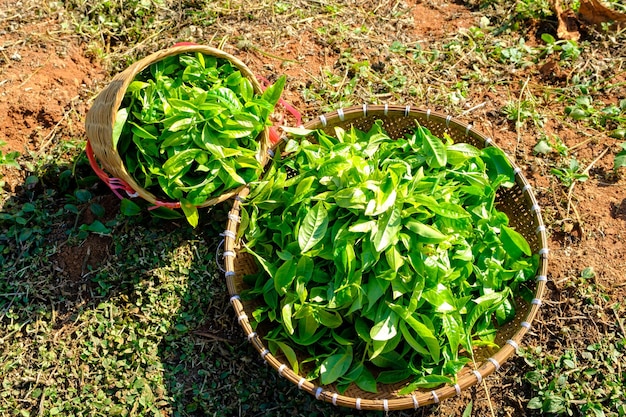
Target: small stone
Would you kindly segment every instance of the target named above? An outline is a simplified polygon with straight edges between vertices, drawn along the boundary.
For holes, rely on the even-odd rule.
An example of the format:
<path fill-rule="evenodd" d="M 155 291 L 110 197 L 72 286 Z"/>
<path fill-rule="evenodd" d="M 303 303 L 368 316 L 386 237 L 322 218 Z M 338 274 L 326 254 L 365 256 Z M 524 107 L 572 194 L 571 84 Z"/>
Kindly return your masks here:
<path fill-rule="evenodd" d="M 15 61 L 21 61 L 22 57 L 21 56 L 18 52 L 16 52 L 10 56 L 11 59 Z"/>

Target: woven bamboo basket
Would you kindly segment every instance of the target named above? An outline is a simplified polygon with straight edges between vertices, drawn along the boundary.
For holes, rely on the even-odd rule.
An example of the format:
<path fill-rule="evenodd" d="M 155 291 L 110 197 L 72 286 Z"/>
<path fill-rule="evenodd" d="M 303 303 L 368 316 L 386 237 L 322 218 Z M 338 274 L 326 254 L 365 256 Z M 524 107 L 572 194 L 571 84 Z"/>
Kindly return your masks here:
<path fill-rule="evenodd" d="M 152 193 L 140 186 L 128 172 L 120 155 L 113 147 L 113 131 L 116 115 L 129 85 L 140 72 L 152 64 L 170 56 L 181 54 L 198 52 L 230 61 L 241 73 L 245 77 L 249 79 L 256 94 L 262 94 L 262 88 L 255 76 L 247 66 L 237 58 L 221 50 L 206 46 L 183 43 L 170 48 L 158 51 L 136 62 L 114 77 L 96 98 L 86 117 L 86 132 L 88 139 L 86 149 L 91 165 L 98 176 L 117 194 L 117 188 L 125 191 L 132 197 L 140 197 L 155 205 L 176 208 L 180 207 L 179 202 L 161 201 Z M 258 158 L 264 166 L 268 159 L 268 150 L 270 146 L 270 132 L 267 128 L 262 131 L 257 140 L 260 144 Z M 240 187 L 204 201 L 199 207 L 205 207 L 214 205 L 235 196 L 244 187 Z"/>
<path fill-rule="evenodd" d="M 224 256 L 225 275 L 232 305 L 239 322 L 249 340 L 263 358 L 283 377 L 320 400 L 337 405 L 363 410 L 405 410 L 438 403 L 442 400 L 461 394 L 462 390 L 479 383 L 486 377 L 499 369 L 517 350 L 537 315 L 547 282 L 548 253 L 546 233 L 539 207 L 529 184 L 515 164 L 510 161 L 515 170 L 516 185 L 509 189 L 501 189 L 497 197 L 497 208 L 509 216 L 511 225 L 527 239 L 534 253 L 538 253 L 540 259 L 534 286 L 534 298 L 530 304 L 518 298 L 517 315 L 513 321 L 498 329 L 497 341 L 499 349 L 480 349 L 475 351 L 476 365 L 468 365 L 457 376 L 457 384 L 440 386 L 436 389 L 419 389 L 408 395 L 399 395 L 398 391 L 407 384 L 378 385 L 378 393 L 374 394 L 362 390 L 352 384 L 345 393 L 339 395 L 334 386 L 319 386 L 292 371 L 285 359 L 271 354 L 264 344 L 262 329 L 254 331 L 249 321 L 253 307 L 247 300 L 244 304 L 239 295 L 244 288 L 243 276 L 257 271 L 257 266 L 249 254 L 239 252 L 239 243 L 236 239 L 241 205 L 248 192 L 247 187 L 236 197 L 229 215 L 224 243 Z M 468 143 L 478 148 L 495 145 L 492 140 L 475 130 L 471 124 L 465 124 L 445 115 L 429 111 L 414 110 L 409 107 L 389 106 L 356 107 L 337 111 L 321 116 L 305 125 L 306 129 L 320 129 L 334 135 L 334 126 L 340 126 L 347 129 L 353 126 L 366 132 L 376 120 L 381 120 L 385 131 L 393 138 L 403 137 L 415 129 L 416 121 L 440 138 L 445 132 L 456 142 Z"/>

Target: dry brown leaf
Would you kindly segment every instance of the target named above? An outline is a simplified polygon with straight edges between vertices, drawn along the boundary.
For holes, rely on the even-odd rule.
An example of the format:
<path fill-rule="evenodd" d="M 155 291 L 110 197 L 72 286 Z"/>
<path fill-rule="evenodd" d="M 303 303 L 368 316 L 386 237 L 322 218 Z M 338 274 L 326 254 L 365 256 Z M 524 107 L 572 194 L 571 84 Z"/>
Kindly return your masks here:
<path fill-rule="evenodd" d="M 603 23 L 612 23 L 612 28 L 620 29 L 621 28 L 626 27 L 626 14 L 615 11 L 606 7 L 598 0 L 581 0 L 579 11 L 579 18 L 588 24 L 593 25 L 599 25 Z"/>
<path fill-rule="evenodd" d="M 577 20 L 571 10 L 563 11 L 559 0 L 552 0 L 552 7 L 558 20 L 557 37 L 564 40 L 579 40 L 581 35 L 578 29 Z"/>

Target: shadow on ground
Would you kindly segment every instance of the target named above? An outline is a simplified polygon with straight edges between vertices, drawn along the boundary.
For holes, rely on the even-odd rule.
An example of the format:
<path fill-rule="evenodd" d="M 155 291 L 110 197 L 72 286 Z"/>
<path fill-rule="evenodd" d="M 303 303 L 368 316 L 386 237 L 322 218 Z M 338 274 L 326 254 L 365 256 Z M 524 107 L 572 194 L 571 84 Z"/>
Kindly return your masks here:
<path fill-rule="evenodd" d="M 229 203 L 203 212 L 200 227 L 193 229 L 182 220 L 160 220 L 145 214 L 131 218 L 120 215 L 120 201 L 94 177 L 85 161 L 80 159 L 69 165 L 51 165 L 40 170 L 39 176 L 26 178 L 0 210 L 0 322 L 2 338 L 0 378 L 5 392 L 0 398 L 0 413 L 88 415 L 156 416 L 379 416 L 383 413 L 343 409 L 318 401 L 281 377 L 261 360 L 257 352 L 248 344 L 230 306 L 224 278 L 215 261 Z M 486 393 L 480 386 L 464 391 L 463 396 L 436 407 L 394 413 L 398 416 L 460 415 L 469 402 L 484 402 Z"/>

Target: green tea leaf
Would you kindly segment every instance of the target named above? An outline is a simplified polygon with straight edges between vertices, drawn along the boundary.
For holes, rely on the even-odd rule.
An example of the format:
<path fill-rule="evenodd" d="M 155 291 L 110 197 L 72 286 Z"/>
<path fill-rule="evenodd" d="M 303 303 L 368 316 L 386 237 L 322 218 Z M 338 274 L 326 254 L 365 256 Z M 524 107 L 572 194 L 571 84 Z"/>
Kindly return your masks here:
<path fill-rule="evenodd" d="M 504 175 L 507 179 L 506 183 L 501 184 L 507 187 L 510 187 L 514 184 L 515 178 L 514 170 L 504 152 L 498 148 L 490 146 L 482 149 L 482 157 L 486 164 L 488 169 L 487 172 L 492 182 L 498 175 Z"/>
<path fill-rule="evenodd" d="M 292 283 L 296 276 L 297 264 L 293 258 L 283 263 L 276 271 L 274 275 L 274 284 L 277 291 L 279 295 L 284 295 L 287 291 L 288 288 Z"/>
<path fill-rule="evenodd" d="M 112 133 L 112 141 L 113 149 L 117 151 L 117 146 L 125 124 L 127 120 L 128 116 L 128 108 L 120 108 L 116 114 L 115 122 L 113 126 Z"/>
<path fill-rule="evenodd" d="M 438 202 L 440 203 L 427 207 L 432 211 L 437 214 L 444 217 L 449 218 L 455 219 L 471 217 L 471 216 L 461 205 L 445 202 Z"/>
<path fill-rule="evenodd" d="M 328 225 L 328 214 L 323 202 L 319 202 L 311 208 L 302 221 L 298 233 L 298 243 L 302 253 L 306 253 L 318 244 L 323 238 L 326 232 Z"/>
<path fill-rule="evenodd" d="M 449 345 L 451 351 L 455 353 L 455 359 L 457 350 L 459 345 L 464 339 L 464 335 L 465 331 L 462 319 L 459 313 L 455 312 L 450 312 L 442 315 L 442 328 L 445 335 L 448 340 Z"/>
<path fill-rule="evenodd" d="M 447 158 L 446 148 L 442 141 L 431 133 L 428 129 L 418 125 L 416 132 L 418 132 L 422 139 L 424 152 L 426 156 L 426 160 L 429 166 L 433 168 L 440 168 L 446 166 Z"/>
<path fill-rule="evenodd" d="M 135 93 L 140 90 L 141 90 L 150 86 L 150 84 L 146 82 L 138 81 L 132 81 L 128 86 L 126 90 L 127 93 Z"/>
<path fill-rule="evenodd" d="M 273 106 L 277 103 L 281 96 L 286 82 L 286 76 L 283 75 L 276 80 L 273 85 L 272 85 L 265 90 L 261 98 L 268 103 Z"/>
<path fill-rule="evenodd" d="M 281 310 L 282 323 L 285 328 L 290 335 L 294 334 L 295 330 L 292 323 L 293 304 L 285 302 Z"/>
<path fill-rule="evenodd" d="M 196 206 L 192 204 L 187 200 L 183 198 L 180 199 L 181 208 L 187 220 L 192 227 L 197 227 L 199 220 L 199 216 L 198 211 Z"/>
<path fill-rule="evenodd" d="M 291 348 L 288 344 L 278 341 L 272 340 L 269 342 L 270 346 L 275 348 L 273 350 L 275 353 L 278 348 L 283 353 L 289 364 L 294 373 L 299 374 L 299 362 L 296 354 L 293 348 Z"/>
<path fill-rule="evenodd" d="M 413 315 L 408 315 L 402 318 L 406 323 L 410 327 L 415 331 L 421 340 L 425 343 L 428 350 L 434 362 L 438 362 L 440 357 L 440 346 L 438 341 L 431 329 L 421 322 Z"/>
<path fill-rule="evenodd" d="M 170 158 L 164 163 L 162 168 L 169 176 L 173 177 L 180 174 L 184 169 L 189 169 L 190 165 L 203 151 L 199 149 L 188 149 L 180 152 L 176 154 Z"/>
<path fill-rule="evenodd" d="M 394 208 L 381 216 L 376 225 L 376 231 L 372 237 L 372 241 L 376 250 L 381 253 L 385 251 L 389 246 L 394 245 L 397 241 L 399 232 L 402 226 L 400 212 L 399 208 Z"/>
<path fill-rule="evenodd" d="M 370 336 L 372 340 L 377 341 L 387 341 L 391 339 L 397 335 L 398 331 L 398 321 L 399 319 L 396 313 L 392 310 L 383 309 L 382 314 L 377 318 L 377 322 L 372 328 L 370 332 Z"/>
<path fill-rule="evenodd" d="M 208 95 L 207 99 L 221 104 L 227 108 L 232 114 L 239 112 L 243 107 L 239 99 L 235 93 L 231 89 L 223 87 L 221 87 L 211 91 Z"/>
<path fill-rule="evenodd" d="M 353 359 L 352 354 L 352 350 L 349 346 L 345 352 L 332 355 L 327 358 L 321 363 L 320 370 L 320 380 L 322 385 L 329 385 L 336 381 L 348 371 Z"/>
<path fill-rule="evenodd" d="M 358 377 L 354 379 L 354 383 L 361 389 L 367 392 L 376 393 L 378 392 L 376 382 L 376 380 L 373 375 L 366 367 L 362 367 L 362 370 Z"/>
<path fill-rule="evenodd" d="M 439 242 L 444 240 L 448 237 L 433 227 L 415 220 L 410 220 L 404 225 L 407 229 L 425 238 L 429 241 L 435 242 Z"/>
<path fill-rule="evenodd" d="M 531 249 L 526 239 L 518 232 L 513 229 L 506 226 L 501 226 L 501 240 L 504 247 L 511 257 L 515 259 L 519 258 L 523 254 L 529 256 L 533 255 Z"/>
<path fill-rule="evenodd" d="M 473 146 L 469 144 L 465 143 L 456 143 L 452 145 L 446 147 L 447 155 L 447 163 L 454 167 L 456 167 L 462 164 L 469 159 L 478 158 L 481 154 L 480 150 Z"/>

